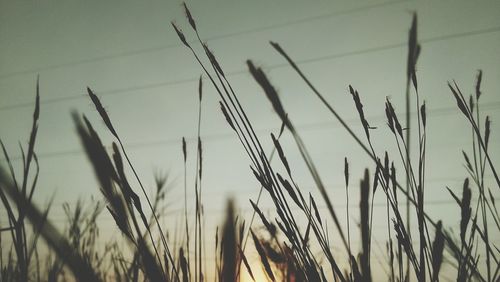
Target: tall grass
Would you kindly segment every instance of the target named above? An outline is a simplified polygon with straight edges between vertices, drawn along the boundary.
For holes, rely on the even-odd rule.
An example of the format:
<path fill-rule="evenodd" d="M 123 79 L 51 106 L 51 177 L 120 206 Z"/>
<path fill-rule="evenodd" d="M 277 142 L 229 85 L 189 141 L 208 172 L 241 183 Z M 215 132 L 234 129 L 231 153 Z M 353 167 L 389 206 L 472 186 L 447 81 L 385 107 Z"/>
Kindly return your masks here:
<path fill-rule="evenodd" d="M 236 215 L 234 203 L 229 200 L 224 225 L 214 233 L 214 241 L 206 239 L 203 200 L 203 145 L 201 136 L 203 85 L 200 77 L 198 89 L 198 117 L 194 193 L 194 219 L 188 212 L 187 162 L 189 153 L 186 141 L 182 139 L 182 152 L 184 169 L 184 212 L 180 238 L 172 238 L 159 221 L 161 203 L 165 198 L 167 178 L 157 176 L 155 194 L 150 196 L 126 151 L 126 146 L 97 95 L 89 87 L 86 92 L 115 141 L 109 146 L 104 145 L 98 133 L 84 115 L 73 113 L 73 120 L 82 145 L 96 176 L 105 205 L 129 250 L 121 249 L 118 242 L 108 242 L 102 251 L 97 246 L 99 241 L 98 218 L 105 206 L 99 203 L 85 208 L 80 201 L 74 208 L 64 205 L 68 226 L 64 232 L 57 230 L 48 216 L 50 205 L 42 212 L 32 201 L 38 176 L 38 164 L 35 147 L 40 109 L 38 81 L 32 127 L 26 151 L 21 145 L 23 159 L 22 178 L 18 179 L 5 146 L 1 143 L 9 172 L 0 169 L 0 199 L 7 212 L 9 225 L 0 228 L 0 240 L 5 233 L 11 236 L 12 248 L 8 250 L 2 245 L 0 265 L 1 281 L 55 281 L 72 278 L 81 281 L 208 281 L 240 281 L 244 270 L 254 281 L 256 268 L 261 268 L 270 281 L 371 281 L 381 279 L 392 281 L 440 281 L 444 263 L 454 268 L 457 281 L 499 281 L 500 275 L 499 250 L 491 240 L 500 233 L 500 220 L 493 195 L 500 185 L 495 165 L 489 153 L 491 119 L 480 112 L 482 72 L 478 72 L 475 94 L 466 99 L 456 81 L 448 84 L 459 111 L 465 118 L 464 127 L 471 126 L 472 148 L 463 151 L 466 173 L 461 196 L 448 189 L 460 212 L 460 231 L 457 237 L 448 227 L 452 225 L 432 218 L 426 210 L 427 109 L 419 94 L 416 67 L 421 48 L 417 37 L 417 16 L 413 15 L 408 45 L 405 125 L 389 98 L 385 102 L 387 133 L 393 139 L 394 150 L 378 155 L 377 142 L 371 133 L 373 129 L 364 112 L 363 95 L 350 84 L 346 94 L 352 97 L 364 136 L 357 135 L 279 43 L 270 43 L 304 82 L 319 101 L 343 127 L 371 160 L 359 183 L 359 226 L 360 250 L 355 250 L 351 243 L 356 231 L 350 224 L 349 194 L 355 193 L 348 157 L 343 161 L 347 211 L 344 225 L 300 132 L 294 125 L 293 113 L 286 110 L 275 87 L 266 73 L 251 61 L 246 61 L 249 71 L 271 104 L 282 123 L 279 133 L 268 136 L 274 145 L 272 153 L 267 154 L 234 88 L 214 54 L 203 41 L 194 18 L 185 4 L 186 19 L 196 40 L 190 41 L 176 24 L 172 25 L 180 40 L 198 63 L 206 80 L 213 86 L 220 100 L 221 113 L 238 139 L 250 162 L 251 172 L 261 186 L 258 198 L 249 200 L 254 212 L 248 225 Z M 374 197 L 380 194 L 385 198 L 387 230 L 386 257 L 387 276 L 379 279 L 371 272 L 377 259 L 373 250 Z M 280 141 L 284 130 L 289 131 L 321 197 L 304 193 L 294 175 L 294 164 L 289 161 Z M 50 249 L 46 270 L 40 266 L 38 237 L 43 238 Z M 266 215 L 258 205 L 262 195 L 273 202 L 275 218 Z M 259 259 L 259 264 L 251 264 L 248 259 L 247 240 L 250 236 Z M 215 255 L 213 279 L 204 258 L 212 247 Z M 410 118 L 411 104 L 417 114 L 416 128 L 410 132 Z M 485 182 L 486 172 L 494 174 L 496 187 L 488 187 Z M 326 204 L 327 214 L 322 214 L 318 203 Z M 135 185 L 129 182 L 127 172 L 131 170 Z M 270 163 L 275 153 L 279 159 L 278 165 Z M 418 151 L 417 158 L 410 159 L 411 150 Z M 413 230 L 409 220 L 411 215 L 416 217 Z M 478 249 L 485 249 L 485 259 L 479 255 Z M 201 44 L 202 54 L 191 45 Z M 259 219 L 261 228 L 254 225 L 254 217 Z M 330 241 L 333 236 L 338 236 L 339 242 Z M 32 231 L 28 230 L 27 219 L 31 222 Z M 334 222 L 334 229 L 327 223 Z M 136 193 L 142 191 L 142 198 Z"/>

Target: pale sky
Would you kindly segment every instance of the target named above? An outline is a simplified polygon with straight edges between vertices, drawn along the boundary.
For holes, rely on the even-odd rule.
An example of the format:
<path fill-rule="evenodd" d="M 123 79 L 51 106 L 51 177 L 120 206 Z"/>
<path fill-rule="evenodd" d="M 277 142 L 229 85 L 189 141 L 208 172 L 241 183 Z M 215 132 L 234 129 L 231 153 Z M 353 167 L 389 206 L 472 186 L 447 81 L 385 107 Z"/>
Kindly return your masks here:
<path fill-rule="evenodd" d="M 492 117 L 491 157 L 495 163 L 499 163 L 500 101 L 500 1 L 189 1 L 188 5 L 197 21 L 200 32 L 220 61 L 266 147 L 271 151 L 270 132 L 275 132 L 280 124 L 268 101 L 247 71 L 245 60 L 251 59 L 265 70 L 280 93 L 282 101 L 306 143 L 341 217 L 345 217 L 345 193 L 343 185 L 343 159 L 348 156 L 351 164 L 352 207 L 357 210 L 358 182 L 365 167 L 374 168 L 366 156 L 267 41 L 276 41 L 296 60 L 310 79 L 339 113 L 361 134 L 361 126 L 347 87 L 351 83 L 360 93 L 368 120 L 378 128 L 372 132 L 376 151 L 395 150 L 395 144 L 385 123 L 384 102 L 387 95 L 400 113 L 404 113 L 404 95 L 406 64 L 406 44 L 412 10 L 418 13 L 418 35 L 423 48 L 417 66 L 421 98 L 425 98 L 428 108 L 427 211 L 450 227 L 458 227 L 458 209 L 446 190 L 446 185 L 459 192 L 465 175 L 461 150 L 471 151 L 470 129 L 456 107 L 446 83 L 455 79 L 465 94 L 472 93 L 477 69 L 483 69 L 483 113 Z M 30 130 L 36 77 L 40 75 L 41 109 L 39 133 L 36 148 L 40 160 L 41 172 L 35 201 L 42 205 L 54 196 L 51 218 L 62 225 L 64 217 L 61 206 L 63 202 L 73 203 L 79 198 L 101 197 L 90 166 L 82 152 L 70 115 L 71 109 L 86 114 L 109 145 L 112 139 L 85 93 L 85 87 L 90 86 L 102 100 L 143 181 L 153 188 L 153 176 L 156 171 L 167 171 L 174 182 L 165 202 L 169 204 L 166 220 L 169 225 L 181 219 L 179 211 L 183 206 L 183 171 L 181 137 L 188 139 L 188 185 L 193 196 L 197 110 L 197 79 L 202 71 L 188 50 L 181 45 L 170 24 L 173 19 L 185 32 L 188 39 L 194 39 L 179 1 L 0 1 L 0 136 L 14 159 L 19 156 L 18 140 L 25 144 Z M 232 195 L 246 220 L 251 216 L 249 198 L 255 199 L 260 187 L 248 167 L 250 162 L 220 112 L 216 92 L 205 80 L 201 131 L 204 144 L 204 171 L 203 194 L 209 234 L 213 234 L 216 225 L 222 221 L 225 200 Z M 306 191 L 312 191 L 319 201 L 320 197 L 291 137 L 285 133 L 282 143 L 299 185 Z M 103 233 L 110 234 L 118 230 L 105 212 L 101 217 Z M 374 224 L 374 232 L 383 248 L 386 221 Z M 261 206 L 272 213 L 270 200 L 266 195 Z M 386 207 L 376 205 L 375 213 L 382 213 Z M 5 214 L 2 206 L 0 223 L 4 223 Z M 383 203 L 383 197 L 376 197 L 376 202 Z M 354 225 L 358 218 L 355 213 L 352 219 Z M 499 234 L 492 240 L 500 242 Z M 22 166 L 18 158 L 14 165 Z M 190 197 L 191 209 L 195 200 Z"/>

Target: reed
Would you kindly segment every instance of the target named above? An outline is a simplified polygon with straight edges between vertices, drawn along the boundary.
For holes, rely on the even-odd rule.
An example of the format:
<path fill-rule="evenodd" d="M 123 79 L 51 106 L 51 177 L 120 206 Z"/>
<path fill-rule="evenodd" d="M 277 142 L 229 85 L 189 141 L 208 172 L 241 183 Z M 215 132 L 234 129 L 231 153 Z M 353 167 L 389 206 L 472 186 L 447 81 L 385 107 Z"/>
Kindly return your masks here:
<path fill-rule="evenodd" d="M 160 224 L 162 206 L 168 191 L 168 176 L 156 174 L 154 194 L 150 195 L 135 169 L 116 127 L 96 93 L 88 87 L 87 94 L 114 141 L 108 145 L 103 144 L 100 135 L 84 115 L 73 112 L 73 121 L 82 146 L 96 177 L 103 200 L 86 206 L 81 200 L 74 207 L 64 204 L 67 226 L 62 232 L 54 226 L 49 215 L 51 204 L 44 209 L 38 208 L 32 200 L 37 188 L 39 169 L 35 146 L 40 112 L 40 89 L 37 81 L 33 121 L 27 146 L 20 148 L 23 157 L 21 178 L 17 174 L 4 144 L 0 141 L 8 169 L 0 168 L 0 199 L 7 212 L 8 225 L 0 228 L 1 251 L 0 264 L 1 281 L 56 281 L 69 279 L 83 281 L 211 281 L 205 256 L 212 251 L 215 255 L 213 279 L 217 281 L 240 281 L 244 270 L 255 281 L 255 269 L 259 266 L 270 281 L 371 281 L 385 278 L 389 281 L 440 281 L 444 265 L 451 266 L 458 281 L 498 281 L 500 277 L 500 252 L 492 240 L 500 234 L 500 220 L 494 196 L 500 186 L 495 164 L 489 151 L 491 140 L 491 118 L 480 111 L 482 93 L 483 72 L 478 72 L 473 95 L 467 98 L 455 81 L 448 84 L 458 110 L 465 118 L 464 127 L 470 127 L 472 146 L 462 151 L 466 175 L 460 196 L 447 187 L 460 215 L 458 236 L 449 228 L 452 224 L 431 217 L 426 210 L 427 109 L 420 97 L 416 68 L 421 49 L 417 34 L 417 17 L 414 13 L 409 31 L 406 76 L 404 124 L 394 104 L 387 98 L 385 102 L 386 129 L 393 141 L 392 150 L 378 154 L 376 139 L 364 109 L 371 106 L 363 102 L 363 94 L 350 84 L 345 93 L 351 96 L 359 118 L 362 136 L 358 135 L 282 47 L 277 42 L 270 43 L 310 89 L 315 98 L 327 109 L 371 160 L 359 182 L 359 210 L 351 211 L 349 197 L 358 187 L 353 187 L 348 157 L 344 158 L 345 203 L 347 207 L 345 227 L 331 199 L 334 195 L 327 189 L 300 132 L 294 125 L 293 113 L 287 111 L 271 78 L 249 59 L 247 64 L 249 71 L 281 121 L 280 131 L 266 136 L 274 146 L 269 154 L 262 148 L 263 138 L 257 135 L 252 122 L 218 59 L 202 38 L 193 14 L 184 3 L 186 19 L 195 39 L 190 41 L 176 23 L 172 25 L 181 42 L 192 55 L 202 70 L 197 90 L 198 103 L 193 187 L 188 186 L 187 172 L 190 168 L 190 145 L 183 137 L 181 145 L 184 173 L 184 204 L 181 225 L 173 233 Z M 248 200 L 254 212 L 248 224 L 237 215 L 234 201 L 228 200 L 224 223 L 216 229 L 213 240 L 207 239 L 203 199 L 203 171 L 202 108 L 204 86 L 202 78 L 214 88 L 219 99 L 221 113 L 248 157 L 251 172 L 260 186 L 258 198 Z M 296 164 L 289 160 L 281 138 L 286 129 L 314 181 L 319 197 L 311 193 L 306 194 L 294 176 Z M 385 199 L 385 219 L 387 223 L 386 258 L 377 258 L 375 247 L 379 246 L 373 235 L 374 199 L 377 194 Z M 97 222 L 105 207 L 113 219 L 123 241 L 101 242 Z M 357 230 L 351 224 L 353 214 L 359 215 L 360 248 L 356 251 L 351 241 Z M 250 235 L 259 260 L 257 264 L 251 264 L 246 242 Z M 261 197 L 268 197 L 274 206 L 272 215 L 263 212 L 259 204 Z M 39 238 L 43 238 L 50 251 L 43 265 L 39 253 Z M 188 213 L 188 188 L 194 191 L 194 216 Z M 375 261 L 386 270 L 386 277 L 374 277 Z M 416 128 L 410 132 L 410 109 L 416 112 Z M 486 173 L 493 173 L 496 188 L 486 185 Z M 5 248 L 4 234 L 11 237 L 11 248 Z M 143 206 L 137 190 L 141 191 L 147 204 Z M 412 150 L 418 151 L 417 158 L 409 159 Z M 485 249 L 485 258 L 478 254 L 478 249 Z M 338 243 L 330 241 L 333 236 L 339 237 Z M 128 171 L 132 172 L 133 183 L 129 181 Z M 272 164 L 275 154 L 279 160 Z M 326 213 L 319 208 L 326 205 Z M 104 242 L 104 250 L 97 246 Z"/>

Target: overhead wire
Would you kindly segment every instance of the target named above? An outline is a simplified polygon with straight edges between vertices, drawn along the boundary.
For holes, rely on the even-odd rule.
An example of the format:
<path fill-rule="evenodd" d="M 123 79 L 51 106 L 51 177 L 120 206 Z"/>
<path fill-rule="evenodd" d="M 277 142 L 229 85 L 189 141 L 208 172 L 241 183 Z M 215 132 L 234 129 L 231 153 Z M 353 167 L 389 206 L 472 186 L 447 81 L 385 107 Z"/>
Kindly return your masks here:
<path fill-rule="evenodd" d="M 180 144 L 180 138 L 169 138 L 169 139 L 127 143 L 123 144 L 128 148 L 132 150 L 140 148 L 146 148 L 162 146 L 171 146 Z M 83 153 L 83 149 L 69 149 L 50 152 L 43 152 L 37 154 L 38 159 L 51 158 L 72 155 L 78 155 Z M 341 128 L 340 124 L 333 122 L 313 122 L 296 126 L 299 130 L 312 130 L 324 128 Z M 454 114 L 459 114 L 459 110 L 454 106 L 452 107 L 444 107 L 433 109 L 428 109 L 427 112 L 429 118 Z M 226 133 L 210 134 L 201 137 L 205 142 L 216 142 L 235 138 L 231 132 Z M 484 110 L 493 110 L 500 109 L 500 101 L 494 101 L 480 106 Z M 381 121 L 385 119 L 386 115 L 374 115 L 366 117 L 369 121 Z M 257 134 L 267 134 L 277 128 L 272 128 L 256 129 Z M 11 161 L 18 161 L 22 160 L 22 156 L 19 155 L 10 157 Z M 359 118 L 354 118 L 346 120 L 350 124 L 359 122 Z M 193 136 L 189 137 L 185 137 L 186 141 L 196 141 L 197 137 Z M 0 158 L 0 162 L 6 161 L 5 158 Z M 410 114 L 414 115 L 417 114 L 413 112 Z"/>
<path fill-rule="evenodd" d="M 392 1 L 387 1 L 339 11 L 335 11 L 307 17 L 285 21 L 280 23 L 271 24 L 264 26 L 255 27 L 232 32 L 210 36 L 206 38 L 209 41 L 219 40 L 233 37 L 276 29 L 318 20 L 328 18 L 360 12 L 376 8 L 379 8 L 401 3 L 412 3 L 408 0 L 394 0 Z M 177 47 L 182 47 L 182 43 L 174 43 L 161 46 L 152 47 L 112 54 L 88 58 L 62 63 L 16 71 L 0 74 L 0 80 L 14 76 L 33 73 L 37 73 L 43 71 L 75 66 L 83 64 L 92 63 L 113 59 L 133 56 L 167 50 Z M 198 41 L 192 41 L 193 43 Z"/>
<path fill-rule="evenodd" d="M 295 61 L 298 65 L 304 65 L 317 62 L 324 61 L 376 52 L 404 47 L 407 47 L 407 42 L 400 42 L 385 45 L 338 53 L 323 55 L 309 58 L 299 59 Z M 194 82 L 198 81 L 199 76 L 181 79 L 159 82 L 145 84 L 107 90 L 95 91 L 101 96 L 115 95 L 128 92 L 139 91 L 175 85 Z M 486 28 L 473 31 L 460 32 L 420 39 L 419 43 L 424 44 L 459 38 L 500 32 L 500 26 Z M 82 98 L 87 96 L 84 94 L 70 96 L 41 99 L 40 104 L 49 104 L 73 100 Z M 0 111 L 10 110 L 32 106 L 32 102 L 24 102 L 15 104 L 0 106 Z M 262 67 L 266 70 L 271 70 L 289 67 L 288 63 L 283 62 Z M 227 71 L 226 76 L 235 76 L 248 73 L 246 69 Z"/>

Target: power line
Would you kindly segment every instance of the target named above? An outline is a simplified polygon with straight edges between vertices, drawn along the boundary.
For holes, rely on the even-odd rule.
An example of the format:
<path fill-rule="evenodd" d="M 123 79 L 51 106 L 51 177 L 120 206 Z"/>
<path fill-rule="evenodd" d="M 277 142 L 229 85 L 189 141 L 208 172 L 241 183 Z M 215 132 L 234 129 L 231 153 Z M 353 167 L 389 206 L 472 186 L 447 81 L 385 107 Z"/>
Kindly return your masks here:
<path fill-rule="evenodd" d="M 360 55 L 387 50 L 399 48 L 407 46 L 407 42 L 400 42 L 402 43 L 397 43 L 351 51 L 314 57 L 295 61 L 299 65 L 305 65 L 311 63 L 323 61 L 327 61 L 345 57 Z M 116 95 L 122 93 L 157 88 L 174 85 L 199 81 L 199 76 L 176 80 L 138 85 L 129 87 L 100 91 L 95 91 L 101 96 Z M 472 31 L 462 32 L 422 39 L 419 42 L 423 44 L 449 40 L 453 39 L 486 34 L 500 32 L 500 26 Z M 42 104 L 48 104 L 78 99 L 88 96 L 84 94 L 79 95 L 64 97 L 60 97 L 44 99 L 39 102 Z M 20 108 L 32 106 L 33 102 L 25 102 L 12 105 L 9 105 L 0 107 L 0 111 Z M 269 70 L 284 68 L 290 65 L 287 63 L 278 63 L 269 66 L 265 66 L 264 69 Z M 248 70 L 244 69 L 242 70 L 231 71 L 226 73 L 227 76 L 234 76 L 246 74 Z"/>
<path fill-rule="evenodd" d="M 399 0 L 395 1 L 388 1 L 342 11 L 337 11 L 319 15 L 292 20 L 270 25 L 258 27 L 207 37 L 207 40 L 212 41 L 224 39 L 237 36 L 265 31 L 290 26 L 337 16 L 346 15 L 372 9 L 402 3 L 404 2 L 409 3 L 411 2 L 407 0 Z M 25 74 L 41 72 L 42 71 L 68 67 L 84 64 L 138 55 L 157 52 L 184 46 L 180 43 L 175 43 L 161 46 L 153 47 L 118 53 L 107 55 L 93 57 L 59 64 L 55 64 L 41 67 L 1 74 L 0 75 L 0 80 L 2 79 Z M 194 44 L 196 41 L 192 41 Z"/>
<path fill-rule="evenodd" d="M 125 143 L 125 146 L 130 149 L 146 148 L 158 146 L 165 146 L 180 145 L 180 138 L 168 138 L 170 139 L 147 141 L 149 142 L 141 142 Z M 83 150 L 79 149 L 72 149 L 68 150 L 64 150 L 37 154 L 38 159 L 50 158 L 71 155 L 78 155 L 83 153 Z M 306 124 L 298 125 L 297 128 L 303 130 L 314 130 L 320 128 L 339 128 L 342 126 L 335 122 L 313 122 Z M 458 114 L 458 111 L 456 107 L 443 107 L 441 108 L 431 109 L 427 110 L 428 117 L 430 118 L 438 116 L 444 116 L 452 114 Z M 235 134 L 229 133 L 214 134 L 202 136 L 202 140 L 205 142 L 215 142 L 235 138 Z M 500 101 L 495 101 L 481 106 L 482 110 L 492 110 L 500 108 Z M 382 121 L 387 117 L 384 115 L 375 115 L 367 117 L 369 121 Z M 264 129 L 257 129 L 256 132 L 260 134 L 267 134 L 276 128 L 266 128 Z M 351 124 L 359 122 L 359 118 L 354 118 L 346 120 L 347 123 Z M 10 161 L 17 161 L 22 160 L 22 156 L 12 156 Z M 196 141 L 198 137 L 186 137 L 186 141 Z M 416 115 L 413 111 L 410 115 Z M 7 159 L 3 158 L 0 161 L 4 161 Z"/>
<path fill-rule="evenodd" d="M 446 182 L 450 185 L 459 183 L 462 184 L 464 180 L 464 177 L 459 176 L 457 177 L 434 177 L 425 179 L 425 183 L 439 183 Z M 330 183 L 325 185 L 328 189 L 332 191 L 341 190 L 345 193 L 345 183 Z M 78 200 L 70 202 L 66 201 L 55 201 L 51 202 L 52 206 L 61 206 L 66 203 L 73 205 L 77 204 Z M 213 191 L 209 192 L 204 192 L 204 195 L 215 196 L 222 196 L 228 191 L 220 191 L 216 192 Z M 307 191 L 310 190 L 314 190 L 317 186 L 309 184 L 311 185 L 303 184 L 305 185 L 300 185 L 301 190 Z M 240 194 L 251 194 L 255 192 L 253 183 L 251 189 L 239 189 Z M 104 198 L 99 194 L 100 199 L 93 198 L 97 195 L 91 195 L 91 201 L 104 201 Z M 491 175 L 485 175 L 484 179 L 489 181 L 495 178 Z M 188 198 L 195 198 L 191 195 L 188 195 Z M 167 197 L 172 194 L 166 192 Z M 97 189 L 95 192 L 99 192 Z M 83 204 L 87 204 L 84 201 Z"/>
<path fill-rule="evenodd" d="M 444 200 L 428 200 L 424 201 L 424 207 L 440 205 L 457 205 L 457 202 L 453 199 L 448 199 Z M 177 216 L 185 211 L 183 207 L 181 208 L 169 209 L 159 213 L 162 217 L 166 217 Z M 49 217 L 51 217 L 51 221 L 58 222 L 66 221 L 66 215 L 61 213 L 55 213 L 52 209 L 49 213 Z M 213 209 L 205 209 L 203 214 L 213 214 L 224 213 L 226 209 L 211 208 Z M 273 206 L 262 206 L 258 208 L 264 213 L 269 213 L 275 210 L 277 208 Z M 250 207 L 238 208 L 238 211 L 241 214 L 252 212 L 255 210 Z M 387 203 L 385 201 L 381 202 L 374 202 L 373 204 L 374 208 L 386 207 Z M 334 208 L 341 209 L 348 207 L 345 203 L 336 203 Z M 350 208 L 358 208 L 359 204 L 351 203 L 349 205 Z M 327 209 L 326 205 L 317 205 L 318 209 L 321 210 Z M 290 207 L 291 210 L 299 211 L 302 210 L 298 207 Z M 405 206 L 405 202 L 400 202 L 397 206 Z M 191 210 L 192 211 L 188 211 L 188 215 L 192 215 L 196 212 Z M 471 199 L 471 203 L 476 203 L 478 199 Z M 113 217 L 106 217 L 105 220 L 113 220 Z M 494 201 L 499 201 L 500 198 L 496 197 Z M 102 216 L 99 220 L 103 220 Z M 56 214 L 56 217 L 53 215 Z"/>

